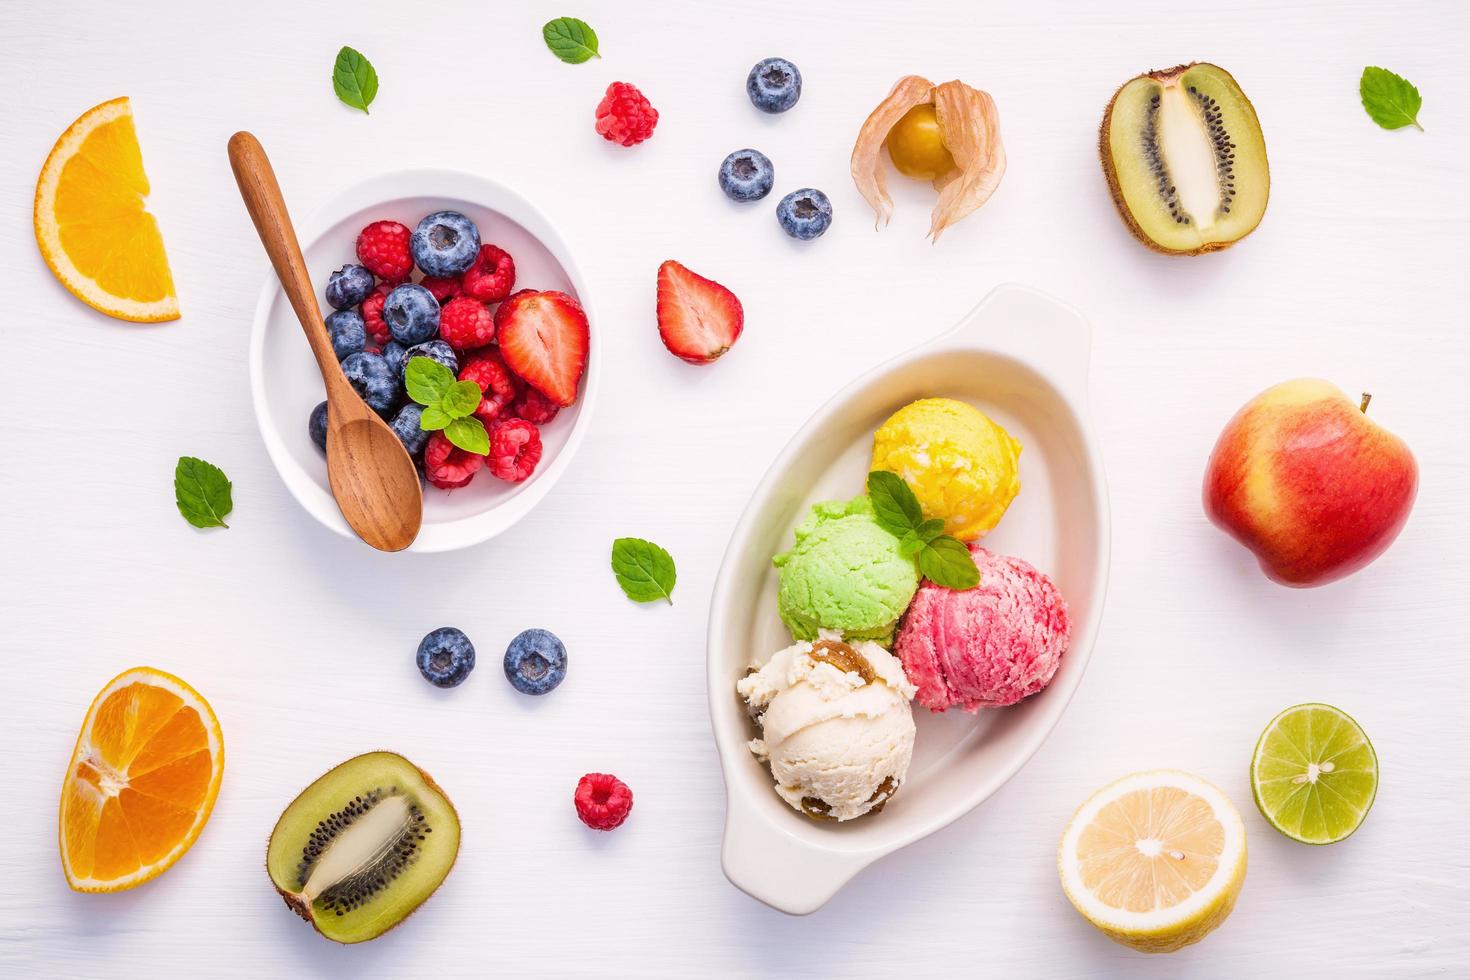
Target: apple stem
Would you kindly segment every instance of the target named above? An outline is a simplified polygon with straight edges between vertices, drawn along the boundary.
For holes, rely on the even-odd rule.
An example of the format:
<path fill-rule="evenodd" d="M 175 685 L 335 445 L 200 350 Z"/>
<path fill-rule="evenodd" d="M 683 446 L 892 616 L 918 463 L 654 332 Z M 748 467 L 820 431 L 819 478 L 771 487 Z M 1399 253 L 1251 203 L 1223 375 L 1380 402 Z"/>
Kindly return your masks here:
<path fill-rule="evenodd" d="M 1368 392 L 1363 392 L 1360 404 L 1360 412 L 1366 414 L 1372 395 Z"/>

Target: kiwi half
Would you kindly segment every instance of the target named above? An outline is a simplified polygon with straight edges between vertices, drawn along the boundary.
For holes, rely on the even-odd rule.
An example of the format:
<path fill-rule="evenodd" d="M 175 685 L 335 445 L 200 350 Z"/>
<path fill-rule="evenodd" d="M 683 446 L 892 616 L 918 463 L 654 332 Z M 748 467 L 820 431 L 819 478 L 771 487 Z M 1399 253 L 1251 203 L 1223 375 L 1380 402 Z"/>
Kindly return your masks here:
<path fill-rule="evenodd" d="M 329 939 L 346 944 L 374 939 L 405 919 L 436 890 L 452 868 L 459 850 L 460 826 L 456 810 L 433 779 L 402 756 L 391 752 L 372 752 L 347 760 L 312 783 L 286 808 L 269 837 L 266 870 L 287 905 Z"/>
<path fill-rule="evenodd" d="M 1118 89 L 1107 107 L 1099 133 L 1102 165 L 1113 200 L 1132 233 L 1145 245 L 1162 253 L 1194 255 L 1226 248 L 1253 231 L 1263 216 L 1269 196 L 1269 171 L 1264 140 L 1253 106 L 1228 71 L 1211 64 L 1195 63 L 1136 76 Z"/>

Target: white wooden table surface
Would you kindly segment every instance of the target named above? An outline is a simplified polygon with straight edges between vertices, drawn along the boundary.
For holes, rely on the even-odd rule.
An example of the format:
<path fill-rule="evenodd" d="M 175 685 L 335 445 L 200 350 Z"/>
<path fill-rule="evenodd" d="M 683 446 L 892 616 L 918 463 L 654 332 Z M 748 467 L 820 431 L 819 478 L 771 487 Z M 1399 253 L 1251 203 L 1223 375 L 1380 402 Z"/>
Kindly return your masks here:
<path fill-rule="evenodd" d="M 18 977 L 607 975 L 1304 977 L 1464 977 L 1470 969 L 1470 711 L 1470 585 L 1467 270 L 1470 9 L 1461 4 L 1251 0 L 1214 4 L 1027 2 L 458 3 L 92 3 L 9 0 L 0 7 L 0 322 L 7 342 L 0 500 L 0 661 L 4 666 L 0 975 Z M 768 462 L 814 407 L 856 373 L 947 327 L 997 282 L 1032 283 L 1081 308 L 1095 324 L 1094 404 L 1112 489 L 1114 553 L 1109 603 L 1089 674 L 1060 726 L 1026 770 L 974 814 L 864 873 L 818 915 L 787 919 L 734 890 L 718 869 L 723 794 L 705 708 L 703 626 L 727 533 Z M 435 164 L 491 174 L 536 200 L 562 227 L 598 295 L 606 369 L 596 425 L 565 479 L 528 520 L 492 544 L 445 556 L 383 556 L 329 534 L 293 503 L 267 459 L 252 416 L 245 359 L 250 315 L 267 267 L 229 177 L 224 141 L 249 127 L 271 151 L 289 202 L 303 216 L 345 185 L 391 169 Z M 1423 469 L 1419 503 L 1398 544 L 1365 573 L 1315 592 L 1279 589 L 1201 515 L 1202 464 L 1224 419 L 1262 387 L 1304 373 L 1374 392 L 1373 415 L 1409 441 Z M 70 894 L 53 843 L 59 782 L 86 704 L 109 676 L 140 662 L 179 672 L 209 697 L 224 724 L 229 763 L 215 814 L 192 853 L 157 882 L 113 897 Z M 289 798 L 335 761 L 378 746 L 400 749 L 449 786 L 465 822 L 459 866 L 419 916 L 378 943 L 346 949 L 319 939 L 281 907 L 261 867 L 266 835 Z M 1054 845 L 1070 813 L 1095 788 L 1126 771 L 1179 766 L 1218 782 L 1246 814 L 1252 863 L 1237 912 L 1215 936 L 1174 958 L 1146 958 L 1109 943 L 1073 913 L 1055 880 Z M 1095 154 L 1095 127 L 1112 89 L 1136 72 L 1192 59 L 1214 60 L 1233 71 L 1259 110 L 1272 161 L 1272 203 L 1257 234 L 1232 251 L 1191 261 L 1153 256 L 1131 241 L 1109 203 Z M 47 275 L 29 227 L 35 175 L 58 132 L 89 105 L 130 94 L 185 317 L 166 327 L 132 327 L 93 315 Z M 927 190 L 900 184 L 895 222 L 878 235 L 846 172 L 856 127 L 899 74 L 962 78 L 995 94 L 1011 166 L 994 201 L 929 247 Z M 1373 814 L 1350 842 L 1314 850 L 1279 837 L 1255 813 L 1245 772 L 1256 734 L 1277 709 L 1306 699 L 1334 702 L 1360 719 L 1380 753 L 1382 786 Z M 747 309 L 746 337 L 715 367 L 695 370 L 665 354 L 653 326 L 654 271 L 670 256 L 734 288 Z M 811 248 L 785 240 L 766 204 L 729 206 L 713 180 L 723 154 L 749 144 L 777 162 L 779 192 L 811 184 L 832 196 L 836 224 Z M 640 608 L 623 599 L 605 565 L 610 539 L 631 533 L 661 541 L 680 563 L 674 608 Z M 519 697 L 497 674 L 504 642 L 532 624 L 556 630 L 572 649 L 569 681 L 544 702 Z M 235 480 L 233 529 L 199 534 L 175 512 L 169 481 L 179 454 L 208 457 Z M 662 112 L 655 138 L 631 151 L 605 144 L 592 131 L 592 108 L 613 79 L 638 83 Z M 1358 107 L 1357 78 L 1365 63 L 1395 68 L 1422 88 L 1424 132 L 1378 130 Z M 479 644 L 483 663 L 465 686 L 442 694 L 417 677 L 412 651 L 425 630 L 457 623 Z M 616 835 L 585 832 L 569 806 L 574 780 L 588 769 L 617 772 L 635 788 L 636 812 Z M 783 118 L 758 115 L 742 94 L 745 71 L 768 54 L 797 61 L 807 81 L 800 106 Z M 367 53 L 383 79 L 370 117 L 337 104 L 327 77 L 342 43 Z M 562 13 L 584 17 L 602 35 L 603 59 L 567 67 L 541 46 L 540 23 Z"/>

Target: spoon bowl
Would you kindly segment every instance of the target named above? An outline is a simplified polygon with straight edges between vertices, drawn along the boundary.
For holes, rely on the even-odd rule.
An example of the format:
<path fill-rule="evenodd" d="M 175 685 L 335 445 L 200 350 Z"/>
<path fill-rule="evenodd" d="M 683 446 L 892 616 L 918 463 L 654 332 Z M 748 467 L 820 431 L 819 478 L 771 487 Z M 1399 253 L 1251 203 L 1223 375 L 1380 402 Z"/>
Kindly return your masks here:
<path fill-rule="evenodd" d="M 381 419 L 369 411 L 366 416 L 329 424 L 327 439 L 328 476 L 333 494 L 348 522 L 363 540 L 378 550 L 399 551 L 411 544 L 417 534 L 422 508 L 404 518 L 397 507 L 388 513 L 380 513 L 380 501 L 421 501 L 422 490 L 419 473 L 398 437 Z M 375 462 L 395 455 L 402 455 L 408 466 L 383 466 Z M 334 413 L 329 401 L 329 420 Z M 412 519 L 412 528 L 405 520 Z"/>

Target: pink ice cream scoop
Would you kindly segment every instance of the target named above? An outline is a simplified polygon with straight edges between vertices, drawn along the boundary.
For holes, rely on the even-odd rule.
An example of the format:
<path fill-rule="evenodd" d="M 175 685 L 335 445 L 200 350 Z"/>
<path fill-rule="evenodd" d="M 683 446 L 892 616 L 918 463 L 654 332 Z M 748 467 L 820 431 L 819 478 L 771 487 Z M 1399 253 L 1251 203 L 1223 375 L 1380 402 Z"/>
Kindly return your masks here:
<path fill-rule="evenodd" d="M 900 627 L 894 650 L 901 660 L 908 679 L 918 688 L 917 702 L 937 712 L 957 705 L 972 713 L 980 708 L 1012 705 L 1048 685 L 1069 645 L 1070 627 L 1067 604 L 1050 579 L 1023 560 L 993 554 L 975 543 L 969 547 L 980 572 L 980 585 L 968 591 L 953 591 L 926 581 L 918 591 Z"/>

